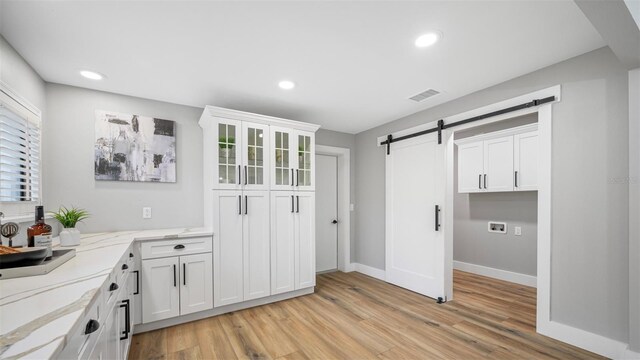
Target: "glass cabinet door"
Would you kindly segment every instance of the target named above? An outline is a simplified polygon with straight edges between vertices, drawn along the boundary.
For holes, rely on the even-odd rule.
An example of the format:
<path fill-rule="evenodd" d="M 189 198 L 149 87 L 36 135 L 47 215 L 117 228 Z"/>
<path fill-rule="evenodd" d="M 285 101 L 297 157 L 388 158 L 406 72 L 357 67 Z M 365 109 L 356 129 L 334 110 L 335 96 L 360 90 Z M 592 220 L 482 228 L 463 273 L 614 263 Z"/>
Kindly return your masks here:
<path fill-rule="evenodd" d="M 273 181 L 272 188 L 275 189 L 282 189 L 291 190 L 294 185 L 294 167 L 295 165 L 292 159 L 294 153 L 293 148 L 293 137 L 292 130 L 283 128 L 271 127 L 271 133 L 273 145 L 271 155 L 271 160 L 273 161 L 272 174 Z"/>
<path fill-rule="evenodd" d="M 269 128 L 265 125 L 249 123 L 244 122 L 243 125 L 243 145 L 244 143 L 243 156 L 244 163 L 243 166 L 242 183 L 246 189 L 264 189 L 268 188 L 268 171 L 266 155 L 268 150 L 269 140 Z"/>
<path fill-rule="evenodd" d="M 315 154 L 313 144 L 314 146 L 314 134 L 300 131 L 296 133 L 297 141 L 297 173 L 296 186 L 300 188 L 313 189 L 314 185 L 314 172 Z"/>
<path fill-rule="evenodd" d="M 218 129 L 217 150 L 218 154 L 217 158 L 218 164 L 218 184 L 222 185 L 222 187 L 233 187 L 240 185 L 239 170 L 240 161 L 238 151 L 239 142 L 238 141 L 239 123 L 226 123 L 220 122 L 218 125 Z"/>

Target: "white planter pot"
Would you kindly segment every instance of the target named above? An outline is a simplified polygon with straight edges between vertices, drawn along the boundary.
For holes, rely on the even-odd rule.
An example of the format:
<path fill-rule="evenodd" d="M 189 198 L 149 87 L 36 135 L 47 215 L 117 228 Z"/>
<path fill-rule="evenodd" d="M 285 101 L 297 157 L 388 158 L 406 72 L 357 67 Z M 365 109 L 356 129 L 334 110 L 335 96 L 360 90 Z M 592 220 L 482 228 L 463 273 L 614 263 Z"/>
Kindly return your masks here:
<path fill-rule="evenodd" d="M 60 239 L 60 245 L 63 246 L 76 246 L 80 244 L 80 233 L 78 229 L 74 228 L 64 228 L 60 233 L 59 235 Z"/>

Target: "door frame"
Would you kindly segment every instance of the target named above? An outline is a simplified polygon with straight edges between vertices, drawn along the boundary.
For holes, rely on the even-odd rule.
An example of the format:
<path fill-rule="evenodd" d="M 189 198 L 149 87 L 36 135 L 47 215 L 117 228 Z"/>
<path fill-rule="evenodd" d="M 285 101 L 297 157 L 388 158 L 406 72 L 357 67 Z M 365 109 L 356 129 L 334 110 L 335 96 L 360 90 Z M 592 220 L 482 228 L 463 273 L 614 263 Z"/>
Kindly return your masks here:
<path fill-rule="evenodd" d="M 345 272 L 353 271 L 351 260 L 351 231 L 350 218 L 351 214 L 350 209 L 351 193 L 350 189 L 351 185 L 350 174 L 350 149 L 346 148 L 322 145 L 315 144 L 315 155 L 321 155 L 336 156 L 338 169 L 337 173 L 338 181 L 338 251 L 338 270 Z"/>
<path fill-rule="evenodd" d="M 536 99 L 555 96 L 555 101 L 538 106 L 524 109 L 462 125 L 442 132 L 445 149 L 446 179 L 446 193 L 445 202 L 442 212 L 443 217 L 442 222 L 445 238 L 445 291 L 448 300 L 453 299 L 453 227 L 448 224 L 453 224 L 454 188 L 453 180 L 454 168 L 454 132 L 534 113 L 538 113 L 539 155 L 538 191 L 537 258 L 537 297 L 536 332 L 584 348 L 588 348 L 586 342 L 598 340 L 584 332 L 569 334 L 571 331 L 567 326 L 551 320 L 551 232 L 552 210 L 551 193 L 552 163 L 552 106 L 561 101 L 561 86 L 557 85 L 543 89 L 444 118 L 445 123 L 449 123 L 510 107 Z M 394 138 L 437 127 L 437 120 L 392 133 Z M 387 139 L 385 135 L 377 138 L 377 146 Z M 578 338 L 586 335 L 584 339 Z"/>

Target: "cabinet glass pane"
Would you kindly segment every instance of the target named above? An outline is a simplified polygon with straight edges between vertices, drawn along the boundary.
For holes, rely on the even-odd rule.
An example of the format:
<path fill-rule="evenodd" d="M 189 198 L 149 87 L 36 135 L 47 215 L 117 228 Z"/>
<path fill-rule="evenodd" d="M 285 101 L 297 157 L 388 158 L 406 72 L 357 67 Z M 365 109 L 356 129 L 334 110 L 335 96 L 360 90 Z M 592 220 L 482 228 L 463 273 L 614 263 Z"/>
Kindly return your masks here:
<path fill-rule="evenodd" d="M 264 133 L 262 129 L 248 128 L 247 131 L 247 168 L 248 174 L 247 183 L 253 185 L 262 184 L 264 183 L 263 168 L 264 164 L 263 151 L 263 139 Z"/>
<path fill-rule="evenodd" d="M 276 177 L 275 181 L 276 185 L 290 185 L 289 176 L 290 178 L 289 151 L 290 146 L 289 143 L 289 133 L 276 131 L 275 134 L 275 149 L 274 153 L 275 157 L 274 161 L 275 167 Z"/>
<path fill-rule="evenodd" d="M 218 147 L 219 183 L 224 184 L 231 184 L 235 183 L 236 179 L 235 167 L 236 161 L 236 127 L 233 125 L 219 123 L 218 128 Z"/>
<path fill-rule="evenodd" d="M 299 180 L 299 184 L 302 186 L 311 186 L 311 136 L 298 135 L 298 156 Z"/>

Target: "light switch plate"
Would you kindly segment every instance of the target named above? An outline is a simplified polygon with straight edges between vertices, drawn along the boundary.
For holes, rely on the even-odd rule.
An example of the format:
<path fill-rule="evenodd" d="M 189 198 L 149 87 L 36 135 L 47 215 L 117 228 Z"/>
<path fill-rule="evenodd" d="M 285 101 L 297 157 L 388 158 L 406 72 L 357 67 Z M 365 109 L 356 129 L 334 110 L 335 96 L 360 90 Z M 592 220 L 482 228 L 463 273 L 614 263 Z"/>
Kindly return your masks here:
<path fill-rule="evenodd" d="M 522 227 L 517 226 L 515 227 L 514 228 L 514 233 L 516 236 L 520 236 L 522 235 L 521 228 Z"/>
<path fill-rule="evenodd" d="M 143 207 L 142 211 L 142 215 L 143 219 L 151 219 L 152 217 L 152 212 L 151 207 Z"/>

